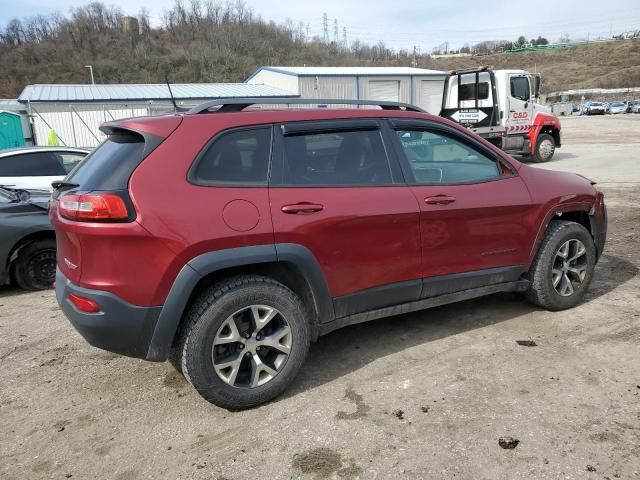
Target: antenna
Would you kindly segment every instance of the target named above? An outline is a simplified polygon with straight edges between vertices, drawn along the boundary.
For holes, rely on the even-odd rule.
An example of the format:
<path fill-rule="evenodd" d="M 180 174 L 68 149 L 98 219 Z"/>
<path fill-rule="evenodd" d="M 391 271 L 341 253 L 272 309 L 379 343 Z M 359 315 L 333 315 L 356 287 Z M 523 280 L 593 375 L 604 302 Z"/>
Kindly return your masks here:
<path fill-rule="evenodd" d="M 170 95 L 174 108 L 174 110 L 175 112 L 183 110 L 184 109 L 179 109 L 177 105 L 174 97 L 172 91 L 168 77 L 168 75 L 165 75 L 165 79 Z"/>

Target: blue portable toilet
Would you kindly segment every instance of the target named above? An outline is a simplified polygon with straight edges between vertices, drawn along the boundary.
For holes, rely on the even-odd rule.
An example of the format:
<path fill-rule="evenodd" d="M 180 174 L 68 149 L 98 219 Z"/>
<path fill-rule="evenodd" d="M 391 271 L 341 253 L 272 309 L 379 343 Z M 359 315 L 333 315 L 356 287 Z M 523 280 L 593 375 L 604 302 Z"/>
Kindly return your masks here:
<path fill-rule="evenodd" d="M 22 147 L 26 145 L 20 115 L 15 113 L 4 111 L 0 111 L 0 150 L 9 148 Z"/>

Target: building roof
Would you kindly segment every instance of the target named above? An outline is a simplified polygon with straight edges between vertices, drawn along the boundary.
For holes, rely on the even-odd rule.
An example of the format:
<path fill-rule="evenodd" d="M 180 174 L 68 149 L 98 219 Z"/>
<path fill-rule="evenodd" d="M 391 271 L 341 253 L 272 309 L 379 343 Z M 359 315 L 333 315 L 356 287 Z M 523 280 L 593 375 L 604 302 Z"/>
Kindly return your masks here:
<path fill-rule="evenodd" d="M 306 67 L 294 66 L 290 67 L 284 66 L 263 66 L 258 69 L 250 76 L 248 80 L 261 71 L 266 70 L 296 76 L 349 76 L 353 75 L 372 76 L 380 75 L 389 76 L 445 76 L 447 72 L 434 70 L 408 67 Z"/>
<path fill-rule="evenodd" d="M 38 84 L 26 86 L 18 99 L 19 103 L 38 102 L 94 102 L 117 101 L 170 101 L 171 97 L 167 84 Z M 262 85 L 254 85 L 242 83 L 236 84 L 193 83 L 189 84 L 171 84 L 171 90 L 176 100 L 210 99 L 219 98 L 252 97 L 297 97 L 298 95 L 278 88 Z"/>
<path fill-rule="evenodd" d="M 25 111 L 25 107 L 16 100 L 14 99 L 0 99 L 0 111 L 21 112 Z"/>

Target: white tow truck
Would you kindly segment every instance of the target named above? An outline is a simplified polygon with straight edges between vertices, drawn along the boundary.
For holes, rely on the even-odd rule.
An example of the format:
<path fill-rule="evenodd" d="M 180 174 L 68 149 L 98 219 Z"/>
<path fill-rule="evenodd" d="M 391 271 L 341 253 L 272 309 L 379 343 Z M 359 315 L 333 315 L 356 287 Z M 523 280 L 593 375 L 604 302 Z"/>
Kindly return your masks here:
<path fill-rule="evenodd" d="M 494 70 L 488 66 L 479 68 L 449 71 L 445 81 L 440 116 L 450 119 L 468 128 L 510 154 L 525 156 L 536 162 L 545 162 L 551 159 L 556 149 L 561 146 L 560 119 L 551 113 L 551 109 L 538 103 L 541 80 L 540 74 L 533 75 L 525 70 Z"/>

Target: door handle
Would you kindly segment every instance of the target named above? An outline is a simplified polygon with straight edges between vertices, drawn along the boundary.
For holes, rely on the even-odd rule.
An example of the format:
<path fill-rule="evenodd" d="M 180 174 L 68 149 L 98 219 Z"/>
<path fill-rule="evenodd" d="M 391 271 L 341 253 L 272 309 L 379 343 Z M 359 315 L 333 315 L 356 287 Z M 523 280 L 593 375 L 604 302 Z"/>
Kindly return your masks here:
<path fill-rule="evenodd" d="M 288 214 L 310 214 L 318 212 L 324 209 L 323 205 L 302 202 L 295 204 L 285 205 L 281 207 L 281 212 Z"/>
<path fill-rule="evenodd" d="M 432 197 L 428 197 L 424 199 L 425 203 L 431 205 L 446 205 L 454 202 L 457 200 L 453 197 L 444 195 L 437 195 Z"/>

